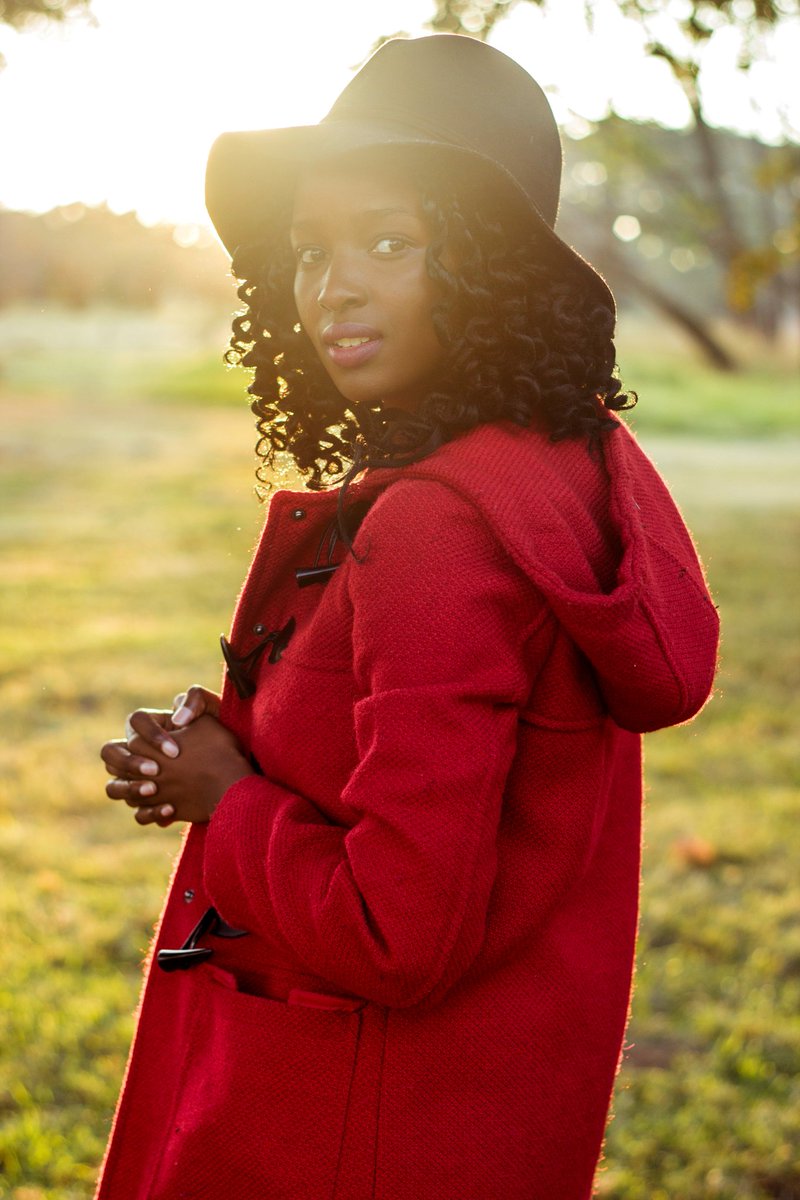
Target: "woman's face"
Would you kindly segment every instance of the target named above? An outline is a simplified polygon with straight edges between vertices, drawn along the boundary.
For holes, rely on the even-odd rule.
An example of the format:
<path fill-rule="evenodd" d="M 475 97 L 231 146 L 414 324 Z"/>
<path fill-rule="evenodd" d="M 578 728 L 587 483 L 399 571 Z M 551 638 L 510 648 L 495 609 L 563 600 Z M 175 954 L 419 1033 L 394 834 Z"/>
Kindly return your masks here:
<path fill-rule="evenodd" d="M 446 353 L 435 332 L 431 313 L 440 291 L 427 272 L 425 254 L 431 237 L 417 190 L 399 172 L 355 160 L 316 167 L 301 176 L 296 193 L 291 226 L 291 242 L 295 257 L 294 294 L 300 321 L 335 386 L 348 401 L 414 409 L 426 395 Z"/>

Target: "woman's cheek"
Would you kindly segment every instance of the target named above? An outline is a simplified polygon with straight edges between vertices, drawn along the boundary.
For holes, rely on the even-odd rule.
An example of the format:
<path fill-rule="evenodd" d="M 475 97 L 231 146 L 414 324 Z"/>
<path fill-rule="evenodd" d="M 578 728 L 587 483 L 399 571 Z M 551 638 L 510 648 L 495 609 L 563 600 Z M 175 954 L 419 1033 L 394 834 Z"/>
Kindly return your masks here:
<path fill-rule="evenodd" d="M 306 275 L 297 273 L 295 277 L 294 289 L 293 291 L 295 306 L 299 322 L 305 333 L 312 339 L 313 322 L 311 318 L 313 305 L 315 301 L 315 294 L 317 290 Z"/>

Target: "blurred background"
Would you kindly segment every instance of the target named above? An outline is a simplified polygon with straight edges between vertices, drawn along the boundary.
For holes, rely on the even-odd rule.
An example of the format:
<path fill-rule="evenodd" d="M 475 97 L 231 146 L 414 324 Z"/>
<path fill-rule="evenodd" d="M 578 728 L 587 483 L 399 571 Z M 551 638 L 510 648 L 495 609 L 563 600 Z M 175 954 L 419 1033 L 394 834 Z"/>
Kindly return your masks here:
<path fill-rule="evenodd" d="M 360 64 L 385 37 L 448 30 L 485 38 L 520 62 L 546 87 L 562 130 L 566 161 L 559 232 L 605 273 L 620 302 L 619 359 L 623 381 L 641 395 L 628 419 L 665 476 L 696 536 L 724 622 L 717 695 L 692 725 L 648 737 L 643 907 L 635 1000 L 597 1194 L 615 1200 L 800 1199 L 800 945 L 797 818 L 798 628 L 800 249 L 800 3 L 796 0 L 446 0 L 226 0 L 0 0 L 0 613 L 0 912 L 0 1200 L 75 1200 L 90 1196 L 126 1058 L 143 959 L 181 834 L 140 827 L 105 798 L 98 749 L 136 705 L 162 706 L 190 682 L 219 686 L 218 634 L 224 631 L 264 513 L 254 494 L 254 438 L 244 372 L 222 363 L 236 299 L 226 257 L 204 217 L 203 180 L 207 150 L 219 131 L 316 122 Z"/>

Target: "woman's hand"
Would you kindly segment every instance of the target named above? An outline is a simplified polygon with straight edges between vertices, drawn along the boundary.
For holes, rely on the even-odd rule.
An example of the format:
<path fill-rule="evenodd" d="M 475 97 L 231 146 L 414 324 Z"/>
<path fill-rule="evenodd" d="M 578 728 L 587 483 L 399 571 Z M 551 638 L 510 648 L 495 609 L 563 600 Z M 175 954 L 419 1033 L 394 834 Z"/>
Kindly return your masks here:
<path fill-rule="evenodd" d="M 135 819 L 141 825 L 153 823 L 163 826 L 179 820 L 201 823 L 208 821 L 225 791 L 234 783 L 245 776 L 254 774 L 234 735 L 215 718 L 206 714 L 192 719 L 184 729 L 173 730 L 170 739 L 177 745 L 178 755 L 171 754 L 136 735 L 126 745 L 130 757 L 141 762 L 154 762 L 158 770 L 158 804 L 147 803 L 150 793 L 141 791 L 147 784 L 120 776 L 106 785 L 106 793 L 110 798 L 123 800 L 128 806 L 136 808 Z M 108 769 L 108 756 L 104 753 Z"/>
<path fill-rule="evenodd" d="M 114 788 L 109 784 L 105 790 L 111 798 L 124 799 L 129 803 L 138 799 L 155 814 L 149 818 L 163 827 L 169 825 L 176 818 L 170 806 L 161 802 L 161 812 L 154 804 L 153 798 L 158 794 L 159 789 L 155 779 L 160 773 L 159 760 L 151 751 L 158 751 L 169 758 L 177 758 L 181 752 L 178 741 L 169 735 L 180 728 L 184 728 L 203 715 L 219 716 L 220 700 L 218 695 L 198 685 L 193 685 L 185 692 L 179 693 L 173 701 L 173 710 L 140 709 L 129 715 L 126 721 L 126 738 L 105 742 L 100 753 L 108 773 L 127 786 Z M 137 753 L 132 752 L 131 743 L 137 740 Z"/>

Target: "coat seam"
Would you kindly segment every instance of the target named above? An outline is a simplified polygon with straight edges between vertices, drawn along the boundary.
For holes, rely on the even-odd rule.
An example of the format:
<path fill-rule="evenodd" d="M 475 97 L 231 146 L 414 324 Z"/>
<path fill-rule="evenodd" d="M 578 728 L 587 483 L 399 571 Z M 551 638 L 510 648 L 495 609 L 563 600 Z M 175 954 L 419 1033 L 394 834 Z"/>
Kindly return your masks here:
<path fill-rule="evenodd" d="M 344 1110 L 340 1135 L 337 1159 L 332 1188 L 330 1194 L 332 1200 L 336 1200 L 341 1172 L 342 1162 L 346 1141 L 352 1101 L 353 1085 L 356 1074 L 362 1044 L 363 1026 L 363 1014 L 358 1012 L 358 1027 L 347 1091 L 347 1097 Z"/>
<path fill-rule="evenodd" d="M 373 1161 L 371 1200 L 377 1200 L 378 1194 L 379 1152 L 382 1133 L 382 1116 L 385 1098 L 384 1079 L 384 1065 L 387 1045 L 389 1037 L 389 1023 L 392 1011 L 390 1008 L 384 1008 L 385 1017 L 383 1025 L 383 1036 L 381 1046 L 381 1053 L 378 1071 L 378 1090 Z"/>

